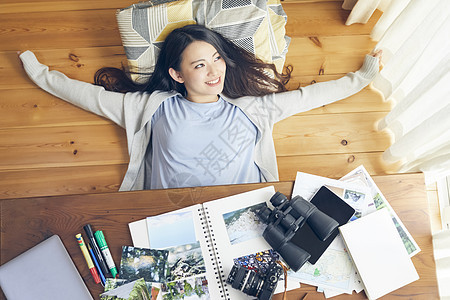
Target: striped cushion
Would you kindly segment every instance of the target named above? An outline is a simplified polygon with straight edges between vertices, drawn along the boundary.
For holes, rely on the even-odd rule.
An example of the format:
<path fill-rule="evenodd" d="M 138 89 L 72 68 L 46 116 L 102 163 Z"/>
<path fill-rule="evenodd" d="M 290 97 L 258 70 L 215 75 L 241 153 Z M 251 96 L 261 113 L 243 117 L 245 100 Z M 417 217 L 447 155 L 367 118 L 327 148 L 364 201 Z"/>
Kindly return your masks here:
<path fill-rule="evenodd" d="M 247 50 L 266 62 L 274 62 L 280 72 L 282 70 L 290 39 L 285 34 L 285 26 L 287 18 L 279 0 L 181 0 L 177 1 L 169 0 L 155 0 L 132 5 L 116 12 L 118 25 L 130 70 L 134 72 L 143 73 L 152 72 L 161 44 L 167 36 L 173 29 L 196 23 L 204 25 L 220 33 L 239 46 Z M 140 82 L 147 78 L 143 75 L 133 75 L 132 79 Z"/>

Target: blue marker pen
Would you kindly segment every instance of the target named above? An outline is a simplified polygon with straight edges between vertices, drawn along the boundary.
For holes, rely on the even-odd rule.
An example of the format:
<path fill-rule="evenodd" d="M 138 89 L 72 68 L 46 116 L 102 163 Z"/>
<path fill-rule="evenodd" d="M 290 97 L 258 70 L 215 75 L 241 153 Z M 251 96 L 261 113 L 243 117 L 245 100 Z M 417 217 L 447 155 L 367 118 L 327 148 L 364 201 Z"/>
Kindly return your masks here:
<path fill-rule="evenodd" d="M 92 258 L 96 268 L 97 268 L 101 282 L 102 285 L 105 286 L 106 280 L 104 275 L 102 271 L 96 258 L 92 249 L 88 243 L 88 249 L 90 254 Z"/>

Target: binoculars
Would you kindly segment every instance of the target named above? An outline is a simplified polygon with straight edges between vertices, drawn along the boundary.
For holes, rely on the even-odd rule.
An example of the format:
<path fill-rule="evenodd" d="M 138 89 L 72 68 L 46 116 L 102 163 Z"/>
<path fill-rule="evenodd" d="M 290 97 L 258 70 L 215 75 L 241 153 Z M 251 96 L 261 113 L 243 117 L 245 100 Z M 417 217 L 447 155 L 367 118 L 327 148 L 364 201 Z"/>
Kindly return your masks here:
<path fill-rule="evenodd" d="M 299 196 L 295 196 L 290 202 L 283 193 L 277 192 L 271 197 L 270 201 L 274 208 L 273 210 L 268 207 L 261 209 L 257 214 L 261 221 L 268 224 L 262 235 L 272 248 L 277 251 L 293 271 L 297 272 L 312 255 L 290 241 L 298 229 L 302 227 L 306 222 L 319 239 L 325 241 L 339 226 L 338 222 L 321 211 L 313 204 Z"/>

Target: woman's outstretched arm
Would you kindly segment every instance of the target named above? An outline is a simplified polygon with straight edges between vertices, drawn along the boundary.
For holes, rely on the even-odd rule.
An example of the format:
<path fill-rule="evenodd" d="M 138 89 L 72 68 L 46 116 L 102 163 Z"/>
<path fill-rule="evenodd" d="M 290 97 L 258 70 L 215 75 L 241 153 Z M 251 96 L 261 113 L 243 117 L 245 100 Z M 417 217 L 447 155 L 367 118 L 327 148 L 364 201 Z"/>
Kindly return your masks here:
<path fill-rule="evenodd" d="M 36 57 L 31 51 L 26 51 L 19 55 L 25 70 L 31 80 L 41 88 L 55 96 L 86 110 L 107 118 L 124 128 L 124 94 L 120 93 L 107 91 L 102 87 L 76 80 L 71 79 L 62 73 L 54 70 L 50 71 L 48 66 L 41 64 Z"/>
<path fill-rule="evenodd" d="M 381 52 L 379 51 L 366 55 L 363 65 L 358 71 L 349 73 L 340 79 L 317 83 L 292 91 L 281 93 L 274 95 L 273 99 L 275 107 L 279 107 L 279 113 L 272 119 L 276 122 L 295 114 L 303 112 L 344 99 L 358 92 L 370 83 L 378 73 L 380 64 Z"/>

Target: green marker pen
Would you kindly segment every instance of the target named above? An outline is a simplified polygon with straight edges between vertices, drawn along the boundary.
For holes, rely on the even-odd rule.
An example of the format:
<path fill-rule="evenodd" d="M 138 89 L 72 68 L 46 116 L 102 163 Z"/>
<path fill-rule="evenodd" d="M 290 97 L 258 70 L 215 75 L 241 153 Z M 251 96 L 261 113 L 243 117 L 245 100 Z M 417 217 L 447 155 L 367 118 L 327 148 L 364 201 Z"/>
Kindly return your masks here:
<path fill-rule="evenodd" d="M 96 231 L 94 235 L 104 257 L 108 267 L 113 277 L 114 278 L 115 278 L 117 274 L 117 270 L 115 266 L 114 262 L 107 244 L 102 231 Z"/>

